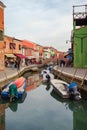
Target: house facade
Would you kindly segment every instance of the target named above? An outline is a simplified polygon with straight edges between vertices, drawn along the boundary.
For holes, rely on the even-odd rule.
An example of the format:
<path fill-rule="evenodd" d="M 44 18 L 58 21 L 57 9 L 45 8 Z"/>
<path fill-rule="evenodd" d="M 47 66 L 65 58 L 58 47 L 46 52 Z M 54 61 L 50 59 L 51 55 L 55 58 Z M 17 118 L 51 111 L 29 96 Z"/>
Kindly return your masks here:
<path fill-rule="evenodd" d="M 6 7 L 0 0 L 0 70 L 4 70 L 4 8 Z"/>

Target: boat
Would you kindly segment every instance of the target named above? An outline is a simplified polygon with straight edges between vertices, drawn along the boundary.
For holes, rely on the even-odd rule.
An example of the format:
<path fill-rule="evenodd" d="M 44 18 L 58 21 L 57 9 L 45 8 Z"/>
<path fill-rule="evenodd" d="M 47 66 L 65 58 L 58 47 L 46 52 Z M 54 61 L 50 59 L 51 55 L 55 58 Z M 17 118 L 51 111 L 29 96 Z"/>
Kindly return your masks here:
<path fill-rule="evenodd" d="M 14 81 L 9 82 L 4 88 L 1 93 L 1 97 L 2 99 L 6 99 L 10 98 L 9 94 L 10 95 L 9 91 L 9 87 L 10 87 L 12 83 L 16 84 L 17 87 L 18 99 L 22 98 L 23 95 L 25 91 L 27 84 L 26 83 L 26 79 L 23 77 L 21 77 L 19 78 Z"/>
<path fill-rule="evenodd" d="M 59 94 L 59 96 L 65 99 L 69 99 L 70 97 L 70 99 L 79 100 L 81 99 L 81 95 L 77 90 L 78 94 L 76 93 L 77 94 L 69 92 L 68 93 L 67 89 L 70 84 L 69 84 L 66 82 L 62 80 L 54 79 L 53 80 L 52 78 L 51 83 L 53 87 L 55 92 Z"/>
<path fill-rule="evenodd" d="M 51 79 L 54 79 L 54 75 L 48 70 L 42 70 L 41 75 L 43 78 L 43 83 L 50 82 Z"/>

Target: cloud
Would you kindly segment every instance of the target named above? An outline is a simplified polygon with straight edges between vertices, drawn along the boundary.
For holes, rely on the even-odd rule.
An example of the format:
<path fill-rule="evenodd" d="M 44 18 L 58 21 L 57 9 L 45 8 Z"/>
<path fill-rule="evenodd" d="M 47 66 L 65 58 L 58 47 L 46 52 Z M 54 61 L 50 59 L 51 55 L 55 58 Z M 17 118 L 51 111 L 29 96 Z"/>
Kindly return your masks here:
<path fill-rule="evenodd" d="M 73 27 L 72 22 L 73 22 L 72 13 L 73 8 L 72 7 L 73 5 L 81 3 L 82 4 L 86 4 L 86 0 L 66 0 L 68 1 L 62 0 L 31 0 L 33 1 L 27 0 L 11 0 L 2 0 L 7 7 L 5 9 L 5 33 L 8 35 L 22 39 L 26 39 L 42 45 L 51 46 L 56 47 L 56 49 L 61 50 L 67 50 L 70 45 L 71 44 L 67 45 L 65 44 L 67 39 L 70 39 L 71 33 L 71 31 Z"/>

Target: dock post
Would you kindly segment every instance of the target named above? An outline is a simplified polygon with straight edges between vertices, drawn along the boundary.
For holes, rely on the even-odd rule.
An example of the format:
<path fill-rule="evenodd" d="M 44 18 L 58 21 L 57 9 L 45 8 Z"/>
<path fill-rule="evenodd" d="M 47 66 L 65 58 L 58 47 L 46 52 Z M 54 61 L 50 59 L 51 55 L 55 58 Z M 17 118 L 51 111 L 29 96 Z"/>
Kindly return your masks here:
<path fill-rule="evenodd" d="M 76 68 L 73 75 L 71 82 L 74 80 L 76 73 L 78 69 Z"/>
<path fill-rule="evenodd" d="M 83 86 L 85 78 L 87 74 L 87 68 L 85 74 L 83 77 L 81 84 L 81 86 Z"/>
<path fill-rule="evenodd" d="M 58 77 L 60 77 L 62 73 L 62 72 L 64 69 L 64 67 L 62 67 L 61 71 L 59 73 Z"/>

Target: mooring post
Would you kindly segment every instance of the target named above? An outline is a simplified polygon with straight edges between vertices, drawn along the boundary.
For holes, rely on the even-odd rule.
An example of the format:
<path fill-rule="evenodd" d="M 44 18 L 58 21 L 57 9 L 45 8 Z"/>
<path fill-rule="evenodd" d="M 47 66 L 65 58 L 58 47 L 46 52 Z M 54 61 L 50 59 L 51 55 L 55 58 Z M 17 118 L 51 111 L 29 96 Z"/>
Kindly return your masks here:
<path fill-rule="evenodd" d="M 85 78 L 87 74 L 87 68 L 86 71 L 83 77 L 81 84 L 81 86 L 83 86 Z"/>

